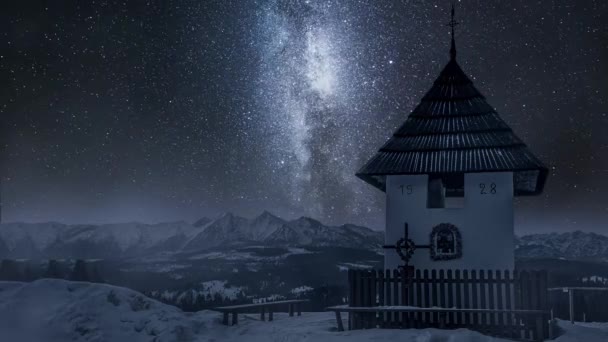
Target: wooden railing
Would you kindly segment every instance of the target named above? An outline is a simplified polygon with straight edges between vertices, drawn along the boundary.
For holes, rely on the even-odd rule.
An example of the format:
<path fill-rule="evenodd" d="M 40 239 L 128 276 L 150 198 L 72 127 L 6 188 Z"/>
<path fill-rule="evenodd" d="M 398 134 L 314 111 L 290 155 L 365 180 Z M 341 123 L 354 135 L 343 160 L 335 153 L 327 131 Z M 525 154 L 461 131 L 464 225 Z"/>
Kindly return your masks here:
<path fill-rule="evenodd" d="M 349 328 L 354 329 L 377 327 L 412 328 L 439 327 L 440 323 L 443 327 L 452 328 L 464 327 L 494 335 L 533 340 L 538 333 L 539 318 L 543 323 L 543 332 L 546 337 L 549 333 L 547 275 L 546 271 L 528 271 L 446 270 L 417 270 L 408 277 L 405 272 L 397 270 L 350 270 L 348 274 L 349 280 L 349 305 L 353 307 L 388 306 L 410 306 L 426 308 L 434 307 L 464 309 L 487 309 L 486 312 L 459 311 L 445 312 L 362 313 L 349 315 Z M 524 314 L 523 310 L 542 311 L 542 317 Z"/>

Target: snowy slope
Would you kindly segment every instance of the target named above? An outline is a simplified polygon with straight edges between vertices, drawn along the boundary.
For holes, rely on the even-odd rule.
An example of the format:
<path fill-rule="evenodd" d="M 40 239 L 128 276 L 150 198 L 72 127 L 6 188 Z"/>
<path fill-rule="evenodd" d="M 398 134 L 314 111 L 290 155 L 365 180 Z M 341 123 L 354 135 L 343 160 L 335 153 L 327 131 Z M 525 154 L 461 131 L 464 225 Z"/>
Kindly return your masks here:
<path fill-rule="evenodd" d="M 345 342 L 384 341 L 448 342 L 506 342 L 506 340 L 488 337 L 465 329 L 451 330 L 423 329 L 396 330 L 386 329 L 375 329 L 339 332 L 335 331 L 335 320 L 332 313 L 303 313 L 302 317 L 289 317 L 284 314 L 276 314 L 274 322 L 261 322 L 258 315 L 244 315 L 237 326 L 223 326 L 220 322 L 220 313 L 205 311 L 192 314 L 185 313 L 176 308 L 147 298 L 136 292 L 123 288 L 100 284 L 80 283 L 46 279 L 30 283 L 0 282 L 0 341 L 55 342 L 71 341 L 82 342 L 111 341 L 115 342 L 164 341 L 179 342 L 196 341 L 259 342 L 283 341 L 298 342 L 312 341 Z M 559 322 L 565 333 L 554 341 L 561 342 L 573 342 L 577 341 L 596 342 L 608 340 L 608 324 L 597 324 L 572 325 L 566 322 Z"/>
<path fill-rule="evenodd" d="M 231 213 L 226 213 L 215 220 L 204 226 L 203 230 L 187 242 L 184 249 L 189 250 L 194 250 L 207 248 L 226 245 L 236 242 L 251 241 L 251 235 L 248 230 L 248 220 L 242 217 L 237 216 Z"/>
<path fill-rule="evenodd" d="M 124 288 L 86 283 L 79 283 L 47 279 L 29 283 L 0 283 L 0 341 L 152 341 L 155 337 L 157 341 L 188 341 L 187 337 L 202 334 L 210 329 L 205 324 L 188 316 L 175 307 L 165 305 L 147 298 L 138 293 Z"/>
<path fill-rule="evenodd" d="M 269 236 L 265 241 L 269 243 L 281 245 L 294 245 L 335 246 L 370 249 L 378 248 L 382 243 L 383 239 L 383 233 L 373 231 L 367 228 L 351 225 L 343 225 L 338 227 L 326 226 L 316 220 L 302 216 L 301 218 L 288 222 L 283 225 Z"/>
<path fill-rule="evenodd" d="M 249 229 L 251 236 L 251 238 L 257 241 L 264 241 L 273 233 L 286 223 L 286 221 L 278 217 L 273 215 L 267 211 L 264 211 L 262 214 L 252 220 L 249 225 Z"/>

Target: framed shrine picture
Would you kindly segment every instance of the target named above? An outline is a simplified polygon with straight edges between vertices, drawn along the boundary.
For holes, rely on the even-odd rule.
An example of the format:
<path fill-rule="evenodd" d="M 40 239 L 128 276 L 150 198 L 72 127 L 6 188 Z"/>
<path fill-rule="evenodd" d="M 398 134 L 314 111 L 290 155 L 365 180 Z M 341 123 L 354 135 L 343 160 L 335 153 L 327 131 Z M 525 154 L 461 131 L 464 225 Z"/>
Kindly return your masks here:
<path fill-rule="evenodd" d="M 433 228 L 430 237 L 430 255 L 432 260 L 448 260 L 457 259 L 462 257 L 462 242 L 461 235 L 458 229 L 455 225 L 448 223 L 441 223 Z"/>

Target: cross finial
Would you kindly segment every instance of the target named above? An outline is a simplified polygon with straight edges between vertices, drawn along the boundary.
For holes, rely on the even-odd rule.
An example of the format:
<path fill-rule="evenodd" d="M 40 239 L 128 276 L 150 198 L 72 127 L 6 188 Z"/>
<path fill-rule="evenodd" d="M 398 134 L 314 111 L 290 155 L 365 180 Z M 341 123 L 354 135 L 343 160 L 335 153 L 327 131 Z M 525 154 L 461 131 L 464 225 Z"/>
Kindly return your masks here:
<path fill-rule="evenodd" d="M 451 19 L 449 23 L 446 25 L 451 27 L 451 41 L 450 56 L 453 61 L 456 57 L 456 53 L 455 40 L 454 27 L 460 23 L 456 21 L 455 20 L 455 7 L 454 3 L 452 3 L 451 14 Z"/>

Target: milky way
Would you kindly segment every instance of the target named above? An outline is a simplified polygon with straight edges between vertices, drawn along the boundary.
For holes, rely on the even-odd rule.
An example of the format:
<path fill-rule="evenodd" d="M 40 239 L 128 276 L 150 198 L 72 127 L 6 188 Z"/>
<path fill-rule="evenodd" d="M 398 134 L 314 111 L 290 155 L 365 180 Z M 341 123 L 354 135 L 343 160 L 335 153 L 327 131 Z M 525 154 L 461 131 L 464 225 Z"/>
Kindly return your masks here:
<path fill-rule="evenodd" d="M 267 127 L 277 130 L 268 144 L 267 158 L 270 165 L 275 164 L 272 170 L 274 174 L 287 173 L 290 177 L 281 177 L 281 184 L 290 194 L 296 208 L 306 207 L 309 213 L 317 217 L 332 217 L 339 206 L 351 206 L 349 199 L 335 199 L 336 188 L 357 187 L 351 174 L 357 160 L 345 155 L 344 150 L 353 149 L 352 136 L 346 136 L 352 120 L 358 113 L 348 112 L 348 108 L 359 103 L 348 66 L 354 61 L 349 56 L 352 37 L 347 19 L 341 21 L 337 18 L 339 7 L 333 2 L 300 2 L 269 2 L 260 15 L 258 24 L 263 38 L 260 48 L 263 57 L 259 72 L 261 107 L 266 114 Z M 341 197 L 345 194 L 337 190 Z"/>
<path fill-rule="evenodd" d="M 383 194 L 353 176 L 359 167 L 381 146 L 415 106 L 449 58 L 449 1 L 340 1 L 244 0 L 222 1 L 53 3 L 37 6 L 13 2 L 1 13 L 8 24 L 1 31 L 0 77 L 6 84 L 0 93 L 0 126 L 3 220 L 91 222 L 191 220 L 229 210 L 250 217 L 265 209 L 287 218 L 305 215 L 333 224 L 351 222 L 382 228 L 384 217 Z M 605 194 L 608 190 L 607 89 L 608 62 L 606 2 L 593 0 L 554 2 L 461 0 L 457 7 L 458 30 L 456 36 L 459 63 L 506 122 L 551 169 L 545 195 L 517 201 L 517 219 L 519 230 L 595 229 L 608 218 Z"/>

